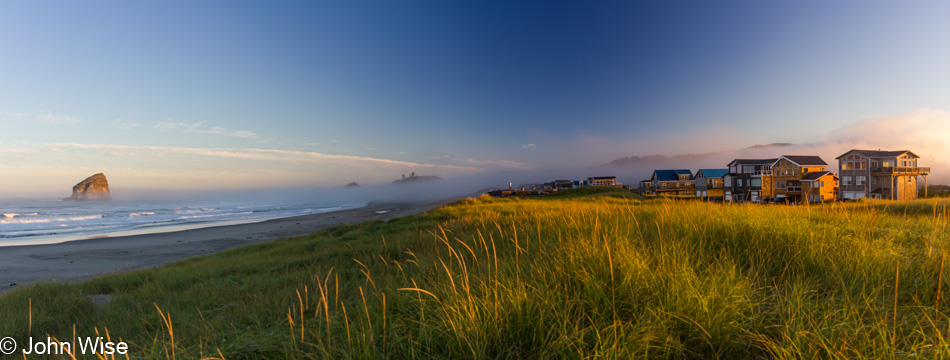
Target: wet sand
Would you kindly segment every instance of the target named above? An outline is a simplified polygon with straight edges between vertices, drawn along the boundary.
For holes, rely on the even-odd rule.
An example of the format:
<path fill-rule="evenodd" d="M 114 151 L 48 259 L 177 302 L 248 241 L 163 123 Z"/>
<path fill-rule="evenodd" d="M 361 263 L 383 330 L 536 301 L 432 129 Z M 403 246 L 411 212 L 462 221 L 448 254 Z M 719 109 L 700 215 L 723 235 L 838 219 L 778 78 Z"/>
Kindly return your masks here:
<path fill-rule="evenodd" d="M 386 220 L 397 217 L 421 213 L 441 206 L 451 200 L 438 201 L 370 203 L 366 207 L 245 224 L 210 227 L 173 232 L 80 240 L 54 244 L 14 246 L 0 247 L 0 293 L 21 286 L 42 281 L 78 281 L 109 273 L 154 267 L 192 257 L 214 253 L 246 245 L 312 233 L 334 225 L 353 224 L 375 219 Z"/>

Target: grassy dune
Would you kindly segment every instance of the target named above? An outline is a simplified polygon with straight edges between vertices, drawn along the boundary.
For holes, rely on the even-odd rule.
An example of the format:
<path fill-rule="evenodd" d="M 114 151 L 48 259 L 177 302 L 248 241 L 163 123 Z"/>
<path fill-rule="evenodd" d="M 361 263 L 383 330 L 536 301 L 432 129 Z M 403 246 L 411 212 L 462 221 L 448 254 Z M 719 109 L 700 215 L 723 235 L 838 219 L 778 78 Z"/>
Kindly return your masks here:
<path fill-rule="evenodd" d="M 98 332 L 130 342 L 132 358 L 176 358 L 223 357 L 229 359 L 290 358 L 715 358 L 812 359 L 950 358 L 950 281 L 948 273 L 950 202 L 934 200 L 905 203 L 869 202 L 815 206 L 718 205 L 691 201 L 639 200 L 624 190 L 581 190 L 538 199 L 470 199 L 421 215 L 329 229 L 312 235 L 252 246 L 154 269 L 107 276 L 79 284 L 41 284 L 0 295 L 0 335 L 21 338 L 49 333 L 61 338 Z M 114 294 L 108 305 L 98 309 L 87 295 Z"/>

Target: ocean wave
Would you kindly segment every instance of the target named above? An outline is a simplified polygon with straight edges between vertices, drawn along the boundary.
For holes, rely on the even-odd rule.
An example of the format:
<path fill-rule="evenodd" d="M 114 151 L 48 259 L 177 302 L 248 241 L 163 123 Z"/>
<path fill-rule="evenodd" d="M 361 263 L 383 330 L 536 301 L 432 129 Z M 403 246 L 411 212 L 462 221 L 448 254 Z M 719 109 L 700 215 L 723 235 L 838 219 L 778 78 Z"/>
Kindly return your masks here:
<path fill-rule="evenodd" d="M 3 216 L 6 218 L 14 218 L 20 216 L 20 214 L 16 213 L 3 213 Z"/>
<path fill-rule="evenodd" d="M 193 214 L 213 211 L 218 209 L 216 208 L 200 208 L 198 209 L 191 209 L 175 210 L 174 213 L 177 214 Z"/>
<path fill-rule="evenodd" d="M 100 219 L 103 217 L 102 214 L 96 214 L 92 215 L 82 216 L 77 216 L 65 218 L 58 218 L 54 220 L 56 221 L 80 221 L 91 220 Z"/>
<path fill-rule="evenodd" d="M 13 234 L 12 235 L 8 234 L 0 234 L 0 239 L 12 239 L 32 237 L 39 236 L 48 236 L 60 234 L 57 232 L 34 232 L 36 233 Z"/>
<path fill-rule="evenodd" d="M 12 218 L 6 218 L 4 219 L 0 219 L 0 224 L 22 224 L 43 223 L 47 223 L 51 221 L 50 219 L 34 219 Z"/>
<path fill-rule="evenodd" d="M 139 212 L 137 213 L 133 213 L 129 214 L 129 217 L 133 217 L 148 216 L 155 215 L 155 213 L 153 212 Z"/>
<path fill-rule="evenodd" d="M 247 215 L 252 214 L 255 212 L 248 211 L 247 212 L 231 213 L 214 214 L 202 215 L 184 216 L 176 218 L 180 220 L 189 219 L 207 218 L 216 217 L 226 216 L 241 215 Z"/>

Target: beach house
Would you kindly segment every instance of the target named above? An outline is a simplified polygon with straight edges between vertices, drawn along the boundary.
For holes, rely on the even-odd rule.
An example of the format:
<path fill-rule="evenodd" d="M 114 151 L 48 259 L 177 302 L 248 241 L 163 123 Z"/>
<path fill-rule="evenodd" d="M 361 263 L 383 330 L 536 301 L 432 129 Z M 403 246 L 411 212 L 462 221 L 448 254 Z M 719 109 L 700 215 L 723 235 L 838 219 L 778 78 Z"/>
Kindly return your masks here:
<path fill-rule="evenodd" d="M 771 178 L 773 190 L 772 197 L 780 199 L 785 198 L 789 201 L 795 202 L 808 201 L 807 195 L 805 194 L 802 180 L 818 172 L 827 172 L 827 163 L 818 156 L 782 155 L 771 166 Z M 826 178 L 818 182 L 830 186 L 831 181 Z M 835 190 L 825 189 L 832 193 L 836 192 L 836 187 Z"/>
<path fill-rule="evenodd" d="M 701 169 L 694 175 L 694 186 L 696 197 L 698 197 L 712 201 L 722 201 L 724 196 L 723 181 L 723 177 L 728 173 L 728 169 Z"/>
<path fill-rule="evenodd" d="M 621 184 L 617 182 L 617 178 L 614 176 L 602 176 L 598 177 L 588 177 L 588 186 L 620 186 Z"/>
<path fill-rule="evenodd" d="M 694 195 L 694 177 L 689 169 L 680 169 L 678 170 L 655 170 L 651 178 L 652 186 L 653 190 L 656 195 Z"/>
<path fill-rule="evenodd" d="M 836 158 L 839 162 L 839 168 L 840 184 L 839 197 L 844 200 L 866 198 L 900 200 L 912 200 L 917 198 L 918 176 L 923 177 L 925 189 L 927 177 L 930 173 L 930 167 L 918 167 L 919 156 L 908 150 L 888 151 L 876 150 L 861 150 L 853 149 Z"/>
<path fill-rule="evenodd" d="M 804 176 L 800 181 L 802 188 L 802 199 L 809 203 L 816 203 L 828 201 L 835 201 L 838 196 L 838 176 L 832 172 L 824 171 L 819 171 L 815 172 L 811 172 Z"/>
<path fill-rule="evenodd" d="M 771 159 L 736 159 L 729 163 L 728 168 L 729 172 L 723 176 L 724 190 L 724 197 L 727 202 L 757 202 L 764 198 L 772 198 L 771 170 L 771 165 L 779 159 L 773 158 Z"/>

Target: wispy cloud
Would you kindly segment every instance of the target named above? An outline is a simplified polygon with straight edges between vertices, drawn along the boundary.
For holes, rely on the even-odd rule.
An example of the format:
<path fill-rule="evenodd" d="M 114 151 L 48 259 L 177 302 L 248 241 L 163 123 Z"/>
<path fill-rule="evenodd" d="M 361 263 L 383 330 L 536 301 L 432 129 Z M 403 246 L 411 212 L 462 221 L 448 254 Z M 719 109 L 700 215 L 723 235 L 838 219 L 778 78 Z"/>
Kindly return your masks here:
<path fill-rule="evenodd" d="M 461 171 L 476 172 L 481 170 L 477 168 L 461 166 L 418 163 L 359 156 L 326 154 L 314 152 L 295 151 L 289 150 L 255 149 L 203 148 L 152 146 L 117 145 L 105 144 L 54 143 L 43 144 L 52 149 L 78 149 L 104 151 L 109 151 L 118 156 L 137 156 L 147 154 L 171 154 L 259 161 L 299 163 L 333 163 L 357 165 L 362 164 L 388 165 L 423 168 L 441 168 Z"/>
<path fill-rule="evenodd" d="M 234 137 L 249 139 L 256 139 L 260 137 L 260 135 L 254 132 L 245 130 L 230 130 L 222 127 L 212 126 L 207 126 L 205 122 L 190 123 L 180 122 L 171 122 L 163 121 L 158 123 L 154 127 L 155 129 L 165 131 L 179 131 L 187 133 L 201 134 L 216 135 Z"/>
<path fill-rule="evenodd" d="M 340 155 L 303 151 L 265 149 L 209 148 L 133 145 L 67 143 L 0 143 L 0 172 L 15 171 L 21 175 L 6 187 L 14 189 L 57 190 L 57 179 L 75 184 L 73 178 L 87 176 L 86 172 L 107 172 L 109 177 L 125 187 L 183 189 L 245 188 L 264 187 L 337 185 L 356 180 L 362 184 L 386 183 L 398 178 L 399 174 L 414 172 L 421 174 L 454 177 L 484 174 L 489 171 L 480 166 L 458 162 L 449 164 L 402 161 L 362 156 Z"/>
<path fill-rule="evenodd" d="M 17 121 L 24 122 L 45 124 L 52 125 L 73 125 L 78 124 L 81 120 L 77 117 L 54 113 L 51 111 L 46 111 L 37 114 L 19 113 L 10 114 L 9 117 L 10 117 Z"/>
<path fill-rule="evenodd" d="M 532 143 L 527 144 L 521 145 L 522 148 L 532 148 L 536 146 L 536 144 Z"/>
<path fill-rule="evenodd" d="M 533 167 L 525 163 L 511 160 L 485 160 L 467 159 L 463 159 L 463 161 L 469 164 L 480 166 L 491 166 L 504 168 L 521 169 L 529 169 Z"/>
<path fill-rule="evenodd" d="M 130 130 L 135 128 L 138 127 L 138 123 L 135 122 L 122 119 L 117 119 L 112 122 L 114 127 L 125 130 Z"/>

